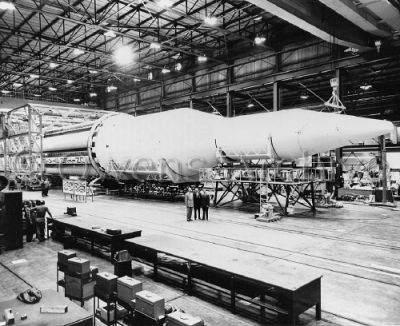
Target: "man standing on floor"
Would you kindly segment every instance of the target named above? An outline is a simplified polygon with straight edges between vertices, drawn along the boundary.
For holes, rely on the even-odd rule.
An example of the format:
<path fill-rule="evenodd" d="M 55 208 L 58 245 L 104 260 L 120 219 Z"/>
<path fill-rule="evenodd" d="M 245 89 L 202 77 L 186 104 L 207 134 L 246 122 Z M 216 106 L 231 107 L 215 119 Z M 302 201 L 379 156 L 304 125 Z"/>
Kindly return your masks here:
<path fill-rule="evenodd" d="M 45 202 L 41 200 L 40 205 L 39 204 L 36 208 L 36 218 L 37 238 L 38 236 L 40 242 L 44 241 L 45 239 L 44 235 L 45 227 L 45 220 L 46 212 L 52 219 L 52 215 L 47 206 L 45 206 Z"/>
<path fill-rule="evenodd" d="M 196 220 L 198 216 L 199 221 L 201 218 L 200 213 L 201 203 L 201 199 L 199 189 L 196 187 L 193 193 L 194 203 L 194 219 Z"/>
<path fill-rule="evenodd" d="M 202 189 L 200 193 L 201 207 L 202 207 L 203 215 L 203 220 L 207 220 L 208 222 L 208 211 L 210 204 L 210 197 L 208 193 L 203 189 Z"/>
<path fill-rule="evenodd" d="M 187 221 L 191 221 L 192 220 L 191 218 L 194 205 L 193 191 L 189 186 L 188 190 L 185 195 L 185 201 L 187 216 Z"/>

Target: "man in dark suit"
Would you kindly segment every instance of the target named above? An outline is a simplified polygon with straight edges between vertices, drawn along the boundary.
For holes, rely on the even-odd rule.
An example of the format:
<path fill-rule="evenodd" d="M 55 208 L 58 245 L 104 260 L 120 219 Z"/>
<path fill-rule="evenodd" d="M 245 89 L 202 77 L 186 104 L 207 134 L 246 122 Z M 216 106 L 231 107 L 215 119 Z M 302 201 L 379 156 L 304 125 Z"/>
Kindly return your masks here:
<path fill-rule="evenodd" d="M 208 193 L 207 193 L 203 188 L 200 193 L 201 206 L 203 213 L 203 218 L 201 219 L 209 221 L 208 220 L 208 209 L 210 205 L 210 197 Z"/>
<path fill-rule="evenodd" d="M 201 198 L 199 189 L 196 187 L 193 193 L 194 205 L 194 219 L 196 220 L 198 216 L 199 220 L 201 219 L 200 214 L 201 202 Z"/>

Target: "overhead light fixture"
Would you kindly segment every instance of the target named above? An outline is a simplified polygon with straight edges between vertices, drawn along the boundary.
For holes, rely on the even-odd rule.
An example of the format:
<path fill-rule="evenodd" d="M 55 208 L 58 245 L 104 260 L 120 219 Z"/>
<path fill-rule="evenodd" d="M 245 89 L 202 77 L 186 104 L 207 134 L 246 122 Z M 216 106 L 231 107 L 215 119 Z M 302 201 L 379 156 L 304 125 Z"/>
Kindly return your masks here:
<path fill-rule="evenodd" d="M 34 79 L 39 78 L 39 75 L 34 74 L 30 74 L 30 78 Z"/>
<path fill-rule="evenodd" d="M 307 100 L 309 97 L 308 93 L 304 91 L 302 93 L 301 91 L 300 98 L 300 99 L 305 100 Z"/>
<path fill-rule="evenodd" d="M 75 81 L 69 79 L 67 80 L 67 84 L 71 84 Z"/>
<path fill-rule="evenodd" d="M 51 67 L 52 69 L 57 67 L 59 65 L 57 63 L 51 62 L 49 64 L 50 69 Z"/>
<path fill-rule="evenodd" d="M 109 30 L 103 34 L 105 35 L 103 36 L 110 37 L 116 37 L 116 33 L 114 31 L 110 30 Z"/>
<path fill-rule="evenodd" d="M 368 90 L 372 88 L 372 85 L 370 84 L 364 84 L 360 86 L 360 90 L 361 89 L 365 91 Z"/>
<path fill-rule="evenodd" d="M 266 41 L 266 37 L 264 36 L 256 36 L 254 40 L 254 42 L 256 45 L 260 45 Z"/>
<path fill-rule="evenodd" d="M 91 97 L 96 97 L 97 95 L 97 93 L 95 92 L 90 92 L 89 95 Z"/>
<path fill-rule="evenodd" d="M 92 74 L 96 74 L 99 72 L 96 70 L 89 70 L 89 73 Z"/>
<path fill-rule="evenodd" d="M 76 47 L 73 51 L 73 54 L 77 56 L 80 55 L 84 54 L 85 52 L 84 50 L 77 48 Z"/>
<path fill-rule="evenodd" d="M 13 82 L 13 86 L 16 88 L 20 87 L 23 85 L 20 83 L 15 82 L 14 84 Z"/>
<path fill-rule="evenodd" d="M 52 91 L 56 91 L 58 89 L 54 87 L 48 87 L 48 90 Z"/>
<path fill-rule="evenodd" d="M 78 98 L 74 98 L 73 101 L 75 102 L 79 102 L 82 101 Z"/>
<path fill-rule="evenodd" d="M 155 50 L 159 50 L 161 48 L 161 44 L 157 42 L 154 42 L 150 43 L 150 48 Z"/>
<path fill-rule="evenodd" d="M 159 0 L 155 3 L 159 6 L 164 8 L 168 8 L 172 6 L 172 4 L 173 4 L 171 0 Z"/>
<path fill-rule="evenodd" d="M 34 97 L 40 97 L 42 95 L 40 94 L 33 94 Z"/>
<path fill-rule="evenodd" d="M 249 108 L 250 108 L 254 107 L 254 103 L 250 102 L 247 104 L 248 109 Z"/>
<path fill-rule="evenodd" d="M 175 66 L 175 71 L 181 71 L 182 67 L 182 64 L 180 63 L 176 63 Z"/>
<path fill-rule="evenodd" d="M 205 16 L 203 19 L 205 24 L 212 26 L 216 26 L 218 23 L 218 18 L 215 16 Z"/>
<path fill-rule="evenodd" d="M 262 20 L 263 16 L 258 16 L 253 19 L 254 21 L 258 21 Z"/>
<path fill-rule="evenodd" d="M 127 45 L 125 45 L 120 47 L 114 51 L 114 59 L 118 65 L 127 65 L 133 62 L 134 58 L 134 53 L 131 47 Z"/>
<path fill-rule="evenodd" d="M 133 81 L 136 82 L 140 82 L 140 79 L 138 78 L 133 78 Z"/>
<path fill-rule="evenodd" d="M 170 73 L 171 71 L 171 70 L 165 67 L 161 70 L 161 73 L 166 74 L 166 73 Z"/>
<path fill-rule="evenodd" d="M 197 57 L 198 61 L 198 62 L 202 63 L 207 61 L 208 60 L 207 56 L 203 55 Z"/>
<path fill-rule="evenodd" d="M 8 94 L 12 91 L 6 90 L 1 90 L 1 93 L 6 94 Z"/>
<path fill-rule="evenodd" d="M 359 52 L 359 49 L 357 48 L 349 47 L 344 50 L 345 53 L 349 53 L 349 52 L 353 54 L 355 54 Z"/>
<path fill-rule="evenodd" d="M 151 80 L 153 79 L 153 74 L 154 73 L 150 72 L 148 74 L 148 79 Z"/>
<path fill-rule="evenodd" d="M 0 1 L 0 10 L 15 10 L 16 8 L 14 4 L 15 3 L 13 3 L 9 1 Z"/>
<path fill-rule="evenodd" d="M 117 90 L 117 87 L 113 85 L 111 85 L 107 87 L 107 92 L 111 92 L 112 91 Z"/>

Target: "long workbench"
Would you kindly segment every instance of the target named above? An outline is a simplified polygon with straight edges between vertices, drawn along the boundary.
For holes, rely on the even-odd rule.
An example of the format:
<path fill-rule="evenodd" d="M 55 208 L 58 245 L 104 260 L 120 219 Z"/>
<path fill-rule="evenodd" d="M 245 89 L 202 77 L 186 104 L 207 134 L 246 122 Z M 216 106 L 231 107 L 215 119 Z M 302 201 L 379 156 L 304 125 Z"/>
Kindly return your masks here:
<path fill-rule="evenodd" d="M 192 285 L 193 280 L 201 277 L 199 273 L 194 273 L 194 267 L 201 266 L 224 275 L 229 281 L 224 283 L 230 285 L 231 307 L 232 312 L 236 313 L 236 299 L 239 283 L 247 282 L 256 286 L 261 296 L 275 297 L 279 302 L 276 311 L 280 314 L 286 315 L 285 319 L 292 324 L 296 323 L 296 318 L 302 313 L 312 307 L 316 306 L 316 319 L 321 319 L 321 275 L 309 268 L 283 260 L 237 249 L 186 238 L 161 235 L 150 235 L 144 237 L 127 240 L 125 247 L 130 250 L 132 256 L 147 260 L 153 264 L 155 277 L 157 277 L 158 270 L 160 263 L 160 254 L 164 254 L 186 262 L 185 266 L 188 290 Z M 212 276 L 207 282 L 212 282 Z"/>
<path fill-rule="evenodd" d="M 5 309 L 11 308 L 15 318 L 15 325 L 38 326 L 56 326 L 54 325 L 63 326 L 93 326 L 93 318 L 92 314 L 66 298 L 53 290 L 49 289 L 42 291 L 42 298 L 37 304 L 26 304 L 16 299 L 0 302 L 0 310 L 3 315 Z M 53 307 L 55 306 L 67 306 L 68 311 L 65 313 L 40 313 L 40 307 Z M 27 318 L 21 321 L 21 316 L 26 314 Z"/>
<path fill-rule="evenodd" d="M 92 253 L 94 253 L 96 245 L 105 247 L 109 249 L 111 253 L 111 259 L 113 258 L 116 251 L 123 249 L 123 244 L 124 240 L 141 236 L 142 230 L 130 227 L 122 223 L 120 223 L 110 220 L 105 221 L 104 219 L 91 216 L 89 219 L 81 216 L 75 216 L 61 215 L 47 219 L 48 228 L 54 232 L 56 236 L 67 238 L 70 240 L 83 239 L 89 241 L 90 243 Z M 105 231 L 108 229 L 121 229 L 121 234 L 110 234 Z"/>

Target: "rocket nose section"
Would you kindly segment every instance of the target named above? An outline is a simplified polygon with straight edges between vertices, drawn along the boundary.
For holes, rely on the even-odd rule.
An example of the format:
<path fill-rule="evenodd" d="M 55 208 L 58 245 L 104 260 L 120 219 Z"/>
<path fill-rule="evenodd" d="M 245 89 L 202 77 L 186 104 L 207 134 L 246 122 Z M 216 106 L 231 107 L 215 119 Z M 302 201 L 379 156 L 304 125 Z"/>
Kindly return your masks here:
<path fill-rule="evenodd" d="M 304 114 L 304 117 L 299 117 L 298 122 L 301 127 L 297 133 L 297 137 L 299 148 L 299 152 L 305 155 L 310 155 L 345 146 L 354 145 L 366 141 L 377 138 L 378 136 L 390 134 L 393 128 L 393 124 L 388 121 L 379 120 L 332 113 L 314 113 L 308 114 Z M 312 122 L 304 122 L 310 117 Z"/>
<path fill-rule="evenodd" d="M 388 121 L 373 119 L 358 117 L 352 117 L 348 120 L 349 116 L 342 116 L 347 118 L 345 123 L 340 123 L 340 126 L 337 127 L 340 131 L 346 140 L 352 144 L 375 138 L 382 135 L 386 135 L 391 133 L 394 127 L 393 123 Z"/>

